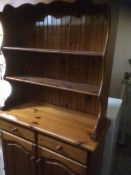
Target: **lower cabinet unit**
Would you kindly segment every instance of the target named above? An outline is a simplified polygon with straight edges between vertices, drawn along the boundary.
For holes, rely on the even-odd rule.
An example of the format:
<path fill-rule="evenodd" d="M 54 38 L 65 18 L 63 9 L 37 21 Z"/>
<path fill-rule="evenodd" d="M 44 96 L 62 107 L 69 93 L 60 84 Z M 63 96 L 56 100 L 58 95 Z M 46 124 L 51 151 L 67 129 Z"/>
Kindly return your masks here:
<path fill-rule="evenodd" d="M 44 147 L 39 145 L 37 141 L 37 133 L 33 133 L 36 134 L 36 139 L 35 143 L 26 140 L 14 134 L 4 131 L 2 131 L 2 143 L 4 159 L 5 170 L 5 174 L 8 175 L 87 175 L 87 172 L 86 165 L 83 164 L 71 159 L 71 158 L 63 156 L 61 152 L 61 154 L 53 151 Z M 54 143 L 58 142 L 54 140 Z M 82 153 L 81 157 L 82 155 L 83 157 L 83 151 Z M 47 144 L 46 142 L 45 145 Z"/>
<path fill-rule="evenodd" d="M 8 175 L 36 175 L 36 167 L 34 162 L 35 152 L 35 146 L 34 144 L 30 142 L 20 138 L 12 134 L 8 133 L 4 131 L 2 131 L 2 141 L 4 160 L 5 170 L 5 174 Z"/>

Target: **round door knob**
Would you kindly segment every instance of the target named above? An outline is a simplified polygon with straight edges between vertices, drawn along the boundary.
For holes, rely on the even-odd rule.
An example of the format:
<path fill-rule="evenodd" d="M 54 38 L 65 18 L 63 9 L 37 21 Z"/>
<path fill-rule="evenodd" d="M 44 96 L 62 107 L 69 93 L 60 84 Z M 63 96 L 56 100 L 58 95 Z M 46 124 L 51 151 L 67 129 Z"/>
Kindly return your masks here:
<path fill-rule="evenodd" d="M 35 159 L 35 156 L 33 156 L 29 159 L 32 161 L 36 160 Z"/>
<path fill-rule="evenodd" d="M 39 164 L 42 160 L 42 158 L 40 158 L 36 160 L 36 163 Z"/>
<path fill-rule="evenodd" d="M 63 149 L 61 145 L 57 145 L 56 148 L 57 151 L 62 151 L 62 149 Z"/>

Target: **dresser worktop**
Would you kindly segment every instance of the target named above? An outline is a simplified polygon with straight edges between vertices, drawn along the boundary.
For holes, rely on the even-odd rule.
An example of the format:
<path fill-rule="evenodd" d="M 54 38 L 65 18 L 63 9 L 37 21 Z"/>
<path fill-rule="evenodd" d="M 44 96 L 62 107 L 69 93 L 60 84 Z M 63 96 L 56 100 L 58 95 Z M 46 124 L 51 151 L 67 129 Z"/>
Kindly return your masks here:
<path fill-rule="evenodd" d="M 41 104 L 30 103 L 26 104 L 20 105 L 13 109 L 5 111 L 1 111 L 0 114 L 0 119 L 10 121 L 16 124 L 24 126 L 32 130 L 34 130 L 60 139 L 70 143 L 77 146 L 88 150 L 93 151 L 95 150 L 98 144 L 98 141 L 94 141 L 90 139 L 90 133 L 93 127 L 96 123 L 96 120 L 91 117 L 92 115 L 87 114 L 80 112 L 67 109 L 54 105 L 46 104 Z"/>

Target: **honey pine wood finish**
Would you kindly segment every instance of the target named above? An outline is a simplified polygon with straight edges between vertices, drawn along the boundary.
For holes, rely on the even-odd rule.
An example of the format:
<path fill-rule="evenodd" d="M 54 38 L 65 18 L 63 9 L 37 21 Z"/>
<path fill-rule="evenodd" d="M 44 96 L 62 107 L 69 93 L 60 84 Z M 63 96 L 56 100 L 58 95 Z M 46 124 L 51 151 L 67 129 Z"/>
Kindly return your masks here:
<path fill-rule="evenodd" d="M 6 174 L 11 175 L 28 175 L 26 174 L 35 175 L 36 173 L 36 167 L 32 159 L 33 156 L 34 158 L 35 152 L 35 146 L 30 142 L 24 140 L 6 132 L 2 132 L 2 143 L 4 155 Z"/>
<path fill-rule="evenodd" d="M 109 92 L 106 88 L 109 84 L 109 71 L 108 62 L 110 61 L 106 55 L 110 21 L 110 8 L 105 4 L 95 4 L 91 1 L 81 0 L 25 0 L 17 1 L 3 0 L 0 4 L 0 17 L 4 31 L 4 39 L 1 50 L 5 57 L 7 66 L 6 74 L 5 78 L 12 84 L 12 93 L 6 102 L 2 112 L 0 112 L 0 127 L 2 130 L 2 140 L 6 175 L 59 175 L 98 175 L 99 173 L 102 145 L 103 140 L 109 125 L 109 122 L 106 117 L 107 101 Z M 19 169 L 23 161 L 27 162 L 27 167 L 20 172 Z M 12 154 L 14 154 L 14 161 L 10 163 Z M 17 164 L 17 158 L 18 154 L 21 162 Z"/>

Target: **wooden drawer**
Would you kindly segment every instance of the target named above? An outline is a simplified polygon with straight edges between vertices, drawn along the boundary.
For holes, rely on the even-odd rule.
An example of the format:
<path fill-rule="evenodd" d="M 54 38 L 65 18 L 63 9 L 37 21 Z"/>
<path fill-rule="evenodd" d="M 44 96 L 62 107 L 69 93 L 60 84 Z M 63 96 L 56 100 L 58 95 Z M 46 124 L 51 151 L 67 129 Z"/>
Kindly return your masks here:
<path fill-rule="evenodd" d="M 55 168 L 56 174 L 70 174 L 74 175 L 72 174 L 82 175 L 86 175 L 87 168 L 86 166 L 79 163 L 75 161 L 65 157 L 59 154 L 49 150 L 40 146 L 38 148 L 38 154 L 39 158 L 38 160 L 42 159 L 43 157 L 45 166 L 44 168 L 46 168 L 46 164 L 47 166 L 51 164 L 53 169 L 53 165 L 57 165 L 58 166 L 56 170 Z M 64 170 L 67 170 L 65 171 L 60 171 L 59 173 L 58 168 L 59 167 L 61 166 Z M 67 171 L 68 173 L 65 172 Z M 47 168 L 49 168 L 48 166 Z"/>
<path fill-rule="evenodd" d="M 13 123 L 8 121 L 3 121 L 5 120 L 0 119 L 0 127 L 1 129 L 9 132 L 18 136 L 22 138 L 24 138 L 33 142 L 35 142 L 35 133 L 32 131 L 26 128 Z"/>
<path fill-rule="evenodd" d="M 70 158 L 84 164 L 88 163 L 87 162 L 87 151 L 77 148 L 76 147 L 66 143 L 52 138 L 42 134 L 38 134 L 38 144 L 43 146 L 56 152 L 60 154 Z"/>

